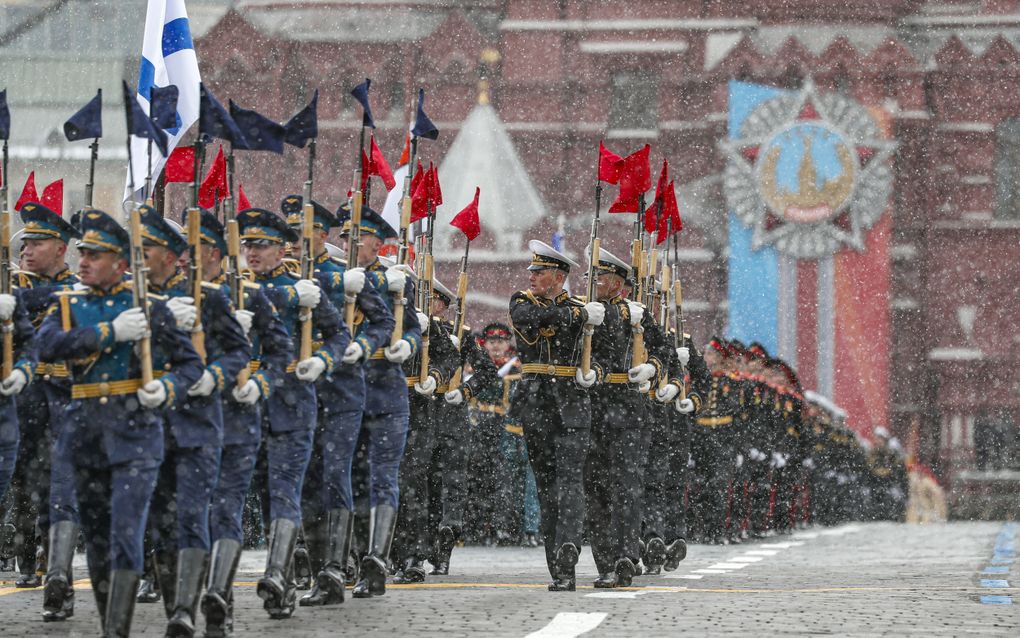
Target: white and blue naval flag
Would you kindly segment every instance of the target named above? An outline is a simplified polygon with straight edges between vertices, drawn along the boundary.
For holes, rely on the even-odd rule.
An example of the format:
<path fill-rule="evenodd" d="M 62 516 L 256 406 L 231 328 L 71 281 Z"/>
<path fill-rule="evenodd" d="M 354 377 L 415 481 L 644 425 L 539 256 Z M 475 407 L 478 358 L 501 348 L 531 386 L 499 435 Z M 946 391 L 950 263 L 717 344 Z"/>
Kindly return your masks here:
<path fill-rule="evenodd" d="M 184 0 L 148 0 L 137 92 L 137 99 L 145 112 L 149 113 L 149 97 L 152 86 L 164 87 L 173 84 L 179 88 L 176 126 L 166 130 L 168 138 L 168 155 L 173 150 L 191 125 L 197 121 L 199 113 L 199 92 L 200 74 Z M 149 172 L 146 153 L 147 140 L 133 136 L 131 140 L 135 185 L 125 184 L 125 199 L 140 199 L 146 176 Z M 166 159 L 154 146 L 151 171 L 154 183 L 163 167 Z"/>

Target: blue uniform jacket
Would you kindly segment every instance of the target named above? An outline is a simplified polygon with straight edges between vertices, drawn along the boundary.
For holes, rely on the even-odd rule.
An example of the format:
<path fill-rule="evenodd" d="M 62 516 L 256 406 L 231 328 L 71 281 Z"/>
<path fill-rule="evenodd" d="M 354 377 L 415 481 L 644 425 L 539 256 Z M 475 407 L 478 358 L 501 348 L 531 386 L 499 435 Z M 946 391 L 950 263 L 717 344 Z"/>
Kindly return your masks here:
<path fill-rule="evenodd" d="M 190 448 L 222 445 L 224 424 L 220 392 L 231 386 L 241 369 L 247 365 L 251 357 L 250 345 L 234 315 L 229 298 L 216 284 L 203 283 L 201 314 L 201 321 L 205 336 L 206 362 L 205 369 L 212 373 L 217 383 L 217 388 L 211 395 L 204 397 L 193 397 L 183 394 L 179 408 L 168 412 L 166 421 L 170 427 L 171 440 L 180 448 Z M 193 296 L 184 272 L 178 272 L 160 287 L 150 283 L 150 291 L 169 297 Z M 169 360 L 168 354 L 154 349 L 154 365 L 165 367 Z"/>
<path fill-rule="evenodd" d="M 366 285 L 356 299 L 354 340 L 360 344 L 367 358 L 382 345 L 387 345 L 395 325 L 393 314 L 378 291 L 366 281 Z M 331 410 L 362 411 L 365 403 L 365 384 L 363 363 L 347 364 L 341 362 L 329 376 L 323 376 L 316 385 L 320 405 L 327 407 Z M 325 253 L 316 259 L 316 265 L 331 301 L 342 313 L 345 303 L 343 276 L 347 266 L 342 262 L 332 259 Z"/>
<path fill-rule="evenodd" d="M 141 374 L 134 343 L 115 341 L 112 320 L 133 305 L 130 283 L 120 282 L 107 291 L 94 288 L 57 292 L 52 297 L 53 303 L 38 332 L 39 356 L 43 362 L 68 362 L 74 383 L 72 398 L 65 411 L 66 423 L 58 447 L 58 453 L 74 458 L 76 463 L 95 467 L 106 467 L 144 458 L 161 459 L 163 455 L 163 411 L 175 409 L 188 390 L 201 376 L 203 367 L 187 333 L 177 328 L 173 315 L 162 301 L 149 299 L 152 352 L 164 352 L 171 369 L 156 370 L 167 391 L 167 400 L 163 408 L 155 410 L 141 408 L 134 391 L 115 392 L 119 382 L 137 381 Z M 94 396 L 74 398 L 74 388 L 92 388 L 110 387 L 112 391 L 105 401 Z M 96 418 L 99 412 L 106 418 Z"/>
<path fill-rule="evenodd" d="M 289 271 L 285 265 L 280 265 L 268 273 L 256 276 L 256 283 L 260 284 L 269 299 L 276 308 L 293 342 L 290 363 L 278 386 L 274 388 L 267 402 L 267 410 L 272 432 L 285 432 L 315 427 L 316 400 L 315 385 L 298 380 L 294 373 L 300 346 L 300 310 L 297 293 L 294 287 L 299 278 Z M 340 313 L 330 300 L 328 294 L 323 294 L 318 305 L 313 310 L 313 330 L 319 334 L 322 341 L 313 345 L 313 355 L 322 359 L 326 365 L 324 374 L 331 374 L 350 341 L 350 337 Z M 319 284 L 325 289 L 320 277 Z"/>
<path fill-rule="evenodd" d="M 386 414 L 409 414 L 406 378 L 401 364 L 391 362 L 384 357 L 382 350 L 390 344 L 387 338 L 369 358 L 365 365 L 366 398 L 364 412 L 366 416 L 374 416 Z M 419 350 L 421 345 L 421 332 L 414 303 L 415 295 L 415 287 L 409 276 L 405 285 L 404 296 L 405 300 L 402 338 L 411 343 L 412 359 Z M 376 260 L 366 268 L 366 284 L 372 285 L 379 293 L 388 309 L 393 313 L 393 298 L 387 289 L 386 267 Z"/>
<path fill-rule="evenodd" d="M 33 338 L 34 332 L 30 319 L 23 300 L 23 291 L 14 288 L 13 293 L 18 302 L 12 317 L 13 331 L 14 367 L 24 372 L 29 382 L 33 380 L 37 354 L 35 347 L 38 342 Z M 16 409 L 15 397 L 9 396 L 0 396 L 0 443 L 13 443 L 19 439 L 19 428 Z"/>
<path fill-rule="evenodd" d="M 50 305 L 52 293 L 70 289 L 81 280 L 65 266 L 64 269 L 51 278 L 24 271 L 18 273 L 18 284 L 21 289 L 21 300 L 32 324 L 36 329 L 40 326 Z M 46 383 L 64 392 L 70 392 L 71 380 L 65 364 L 40 363 L 36 368 L 36 382 Z"/>
<path fill-rule="evenodd" d="M 275 308 L 263 291 L 257 285 L 248 283 L 244 287 L 243 308 L 253 313 L 252 324 L 249 336 L 254 371 L 250 378 L 259 384 L 262 397 L 266 399 L 271 395 L 273 388 L 282 383 L 293 349 L 292 341 Z M 223 391 L 222 396 L 224 429 L 223 434 L 223 445 L 239 445 L 258 443 L 261 435 L 260 416 L 261 404 L 249 406 L 237 403 L 229 390 L 236 384 L 228 383 L 228 388 Z M 224 274 L 214 280 L 228 298 L 232 298 L 232 291 Z"/>

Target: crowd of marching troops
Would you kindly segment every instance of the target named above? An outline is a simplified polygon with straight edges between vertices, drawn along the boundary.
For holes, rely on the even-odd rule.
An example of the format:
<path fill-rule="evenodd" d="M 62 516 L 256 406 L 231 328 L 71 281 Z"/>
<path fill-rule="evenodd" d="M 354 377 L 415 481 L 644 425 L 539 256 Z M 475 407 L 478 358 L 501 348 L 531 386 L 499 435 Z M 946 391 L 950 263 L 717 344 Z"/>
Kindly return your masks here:
<path fill-rule="evenodd" d="M 0 294 L 0 320 L 14 341 L 10 371 L 0 385 L 0 495 L 10 489 L 21 587 L 43 586 L 43 620 L 61 622 L 74 614 L 72 559 L 81 537 L 104 635 L 128 636 L 136 600 L 164 600 L 169 636 L 194 636 L 202 611 L 207 636 L 230 635 L 233 623 L 233 583 L 245 537 L 242 521 L 254 493 L 269 549 L 257 592 L 270 618 L 289 618 L 297 609 L 385 595 L 387 581 L 410 584 L 449 573 L 458 542 L 543 544 L 553 591 L 573 591 L 581 544 L 590 544 L 598 574 L 595 587 L 628 587 L 637 575 L 678 569 L 690 541 L 725 543 L 784 532 L 813 520 L 829 524 L 863 515 L 855 500 L 866 482 L 885 517 L 897 518 L 906 478 L 895 455 L 869 456 L 832 411 L 806 400 L 794 369 L 759 346 L 714 338 L 703 348 L 657 319 L 657 309 L 628 300 L 636 279 L 630 265 L 603 249 L 593 267 L 595 298 L 571 297 L 564 285 L 579 264 L 542 242 L 532 240 L 527 285 L 510 298 L 508 321 L 460 331 L 446 316 L 456 296 L 437 280 L 418 281 L 415 270 L 379 257 L 380 248 L 398 234 L 375 210 L 362 208 L 356 265 L 331 254 L 327 240 L 352 233 L 349 209 L 334 212 L 314 202 L 311 216 L 301 196 L 287 196 L 278 212 L 251 207 L 235 217 L 246 267 L 242 278 L 223 268 L 231 234 L 217 216 L 204 209 L 188 233 L 147 205 L 138 209 L 133 233 L 105 212 L 88 208 L 69 221 L 35 201 L 22 206 L 21 270 L 11 294 Z M 137 247 L 143 251 L 147 299 L 139 300 L 128 265 Z M 431 290 L 431 317 L 417 309 L 421 285 Z M 301 278 L 295 259 L 314 260 L 314 276 Z M 64 261 L 71 248 L 80 255 L 76 273 Z M 311 243 L 298 240 L 314 218 Z M 635 365 L 635 342 L 645 353 Z M 591 341 L 590 359 L 580 344 Z"/>

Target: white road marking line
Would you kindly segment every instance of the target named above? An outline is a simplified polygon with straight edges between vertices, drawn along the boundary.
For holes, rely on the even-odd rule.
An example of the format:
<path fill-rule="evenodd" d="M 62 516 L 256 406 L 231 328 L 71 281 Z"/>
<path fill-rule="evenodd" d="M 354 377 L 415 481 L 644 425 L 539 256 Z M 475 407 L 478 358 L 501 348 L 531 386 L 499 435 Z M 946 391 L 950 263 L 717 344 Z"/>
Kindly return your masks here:
<path fill-rule="evenodd" d="M 778 554 L 778 550 L 762 549 L 764 550 L 750 550 L 744 553 L 750 556 L 762 556 L 760 557 L 769 556 L 773 556 Z"/>
<path fill-rule="evenodd" d="M 695 580 L 702 579 L 704 576 L 700 574 L 668 574 L 663 577 L 669 579 L 684 579 Z"/>
<path fill-rule="evenodd" d="M 725 562 L 722 562 L 708 566 L 711 569 L 722 569 L 726 570 L 741 569 L 747 567 L 749 563 Z"/>
<path fill-rule="evenodd" d="M 751 563 L 758 562 L 764 560 L 764 556 L 753 556 L 741 555 L 726 559 L 730 562 L 734 562 Z"/>
<path fill-rule="evenodd" d="M 761 547 L 765 548 L 786 549 L 791 547 L 800 546 L 804 545 L 804 542 L 800 541 L 786 541 L 788 542 L 772 543 L 766 544 L 762 544 Z"/>
<path fill-rule="evenodd" d="M 727 573 L 727 570 L 708 568 L 700 569 L 694 570 L 694 573 L 705 574 L 720 574 Z"/>
<path fill-rule="evenodd" d="M 537 631 L 529 634 L 524 638 L 574 638 L 595 629 L 608 615 L 607 613 L 592 613 L 560 612 L 545 626 Z"/>
<path fill-rule="evenodd" d="M 813 532 L 803 532 L 801 533 L 794 534 L 791 538 L 799 540 L 803 539 L 804 540 L 811 540 L 817 538 L 819 535 L 819 533 Z"/>
<path fill-rule="evenodd" d="M 830 529 L 822 530 L 819 533 L 823 535 L 832 536 L 839 536 L 851 533 L 855 533 L 861 531 L 861 528 L 856 526 L 848 525 L 848 526 Z"/>
<path fill-rule="evenodd" d="M 614 599 L 634 599 L 641 595 L 648 593 L 647 591 L 622 591 L 618 592 L 598 592 L 587 594 L 584 597 L 591 598 Z"/>

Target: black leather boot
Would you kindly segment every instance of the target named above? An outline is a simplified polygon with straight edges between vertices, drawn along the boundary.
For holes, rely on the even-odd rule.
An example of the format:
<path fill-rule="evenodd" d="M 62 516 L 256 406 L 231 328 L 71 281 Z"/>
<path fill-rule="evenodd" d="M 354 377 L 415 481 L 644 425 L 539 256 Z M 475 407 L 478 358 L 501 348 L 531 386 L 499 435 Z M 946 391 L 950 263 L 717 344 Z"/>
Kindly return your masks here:
<path fill-rule="evenodd" d="M 202 597 L 201 608 L 206 620 L 205 637 L 210 638 L 222 638 L 231 635 L 233 626 L 232 611 L 232 586 L 241 553 L 241 543 L 231 539 L 221 539 L 213 543 L 207 587 L 207 593 Z"/>
<path fill-rule="evenodd" d="M 679 538 L 668 545 L 666 549 L 666 559 L 664 563 L 664 567 L 665 571 L 674 571 L 679 567 L 679 563 L 685 559 L 687 554 L 687 546 L 686 542 L 683 538 Z"/>
<path fill-rule="evenodd" d="M 71 567 L 79 531 L 79 526 L 70 521 L 61 521 L 49 526 L 49 547 L 48 566 L 45 582 L 43 598 L 43 621 L 63 621 L 73 616 L 74 604 L 73 576 Z"/>
<path fill-rule="evenodd" d="M 166 636 L 174 638 L 192 638 L 195 634 L 195 624 L 198 601 L 201 591 L 206 558 L 207 554 L 205 550 L 200 548 L 189 548 L 178 551 L 177 572 L 177 580 L 175 594 L 174 610 L 167 627 Z"/>
<path fill-rule="evenodd" d="M 161 598 L 158 582 L 155 575 L 155 553 L 151 552 L 146 555 L 145 568 L 141 577 L 136 598 L 136 602 L 141 603 L 153 603 L 158 602 Z"/>
<path fill-rule="evenodd" d="M 548 587 L 548 591 L 575 591 L 576 587 L 576 582 L 575 567 L 578 560 L 579 552 L 577 547 L 572 543 L 564 543 L 557 549 L 555 558 L 556 576 Z"/>
<path fill-rule="evenodd" d="M 322 595 L 319 588 L 317 575 L 323 570 L 329 548 L 329 520 L 327 515 L 323 515 L 307 522 L 303 525 L 306 551 L 310 572 L 309 580 L 311 589 L 299 599 L 298 604 L 302 606 L 319 606 Z M 298 589 L 302 589 L 301 584 L 301 567 L 298 563 L 299 553 L 296 549 L 295 554 L 295 570 L 298 575 Z"/>
<path fill-rule="evenodd" d="M 635 567 L 633 562 L 628 558 L 624 557 L 617 560 L 615 566 L 614 572 L 615 572 L 616 587 L 630 587 L 635 573 Z"/>
<path fill-rule="evenodd" d="M 426 571 L 424 567 L 423 561 L 416 557 L 412 557 L 405 560 L 403 564 L 395 575 L 393 581 L 396 584 L 411 584 L 424 582 L 426 579 Z"/>
<path fill-rule="evenodd" d="M 270 547 L 264 576 L 257 583 L 257 594 L 264 602 L 264 608 L 272 619 L 288 619 L 294 612 L 296 599 L 296 586 L 293 580 L 293 564 L 292 560 L 298 527 L 292 521 L 285 519 L 277 519 L 272 521 L 270 529 Z"/>
<path fill-rule="evenodd" d="M 303 526 L 295 544 L 294 554 L 292 563 L 295 571 L 295 576 L 296 588 L 300 590 L 308 590 L 311 586 L 312 580 L 314 573 L 310 559 L 309 550 L 306 544 L 306 536 L 304 526 Z"/>
<path fill-rule="evenodd" d="M 174 607 L 177 573 L 176 575 L 177 565 L 176 555 L 165 551 L 156 551 L 154 555 L 154 574 L 160 590 L 166 616 L 169 621 L 173 613 Z"/>
<path fill-rule="evenodd" d="M 647 541 L 642 559 L 645 568 L 644 573 L 658 576 L 667 557 L 666 552 L 666 547 L 664 541 L 658 537 L 653 537 Z"/>
<path fill-rule="evenodd" d="M 396 509 L 388 505 L 380 505 L 375 508 L 374 515 L 373 534 L 369 554 L 362 559 L 360 571 L 360 579 L 352 590 L 352 595 L 356 598 L 368 598 L 385 594 L 385 583 L 387 575 L 387 565 L 397 517 Z"/>
<path fill-rule="evenodd" d="M 328 550 L 323 568 L 317 575 L 312 591 L 301 599 L 301 604 L 307 606 L 321 606 L 341 604 L 345 599 L 346 573 L 350 552 L 354 521 L 352 512 L 342 508 L 329 511 L 327 524 L 328 536 Z"/>
<path fill-rule="evenodd" d="M 448 575 L 450 561 L 456 541 L 456 535 L 452 527 L 444 525 L 439 528 L 436 544 L 432 575 Z"/>
<path fill-rule="evenodd" d="M 114 570 L 110 575 L 108 598 L 106 602 L 104 637 L 109 638 L 127 638 L 130 634 L 132 620 L 139 578 L 139 574 L 135 572 L 126 570 Z"/>
<path fill-rule="evenodd" d="M 598 578 L 593 583 L 593 587 L 597 589 L 605 589 L 614 588 L 616 585 L 616 581 L 613 573 L 609 572 L 600 572 Z"/>

